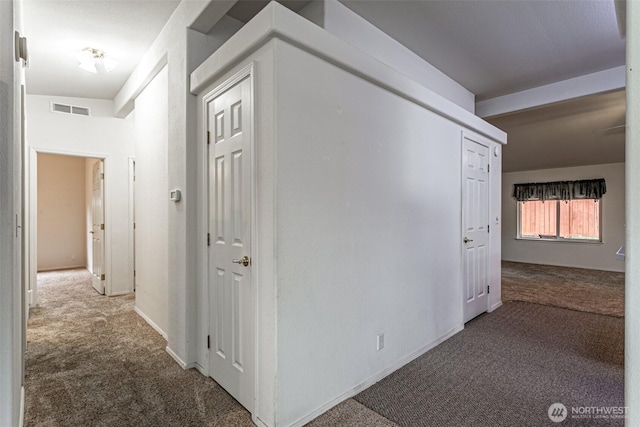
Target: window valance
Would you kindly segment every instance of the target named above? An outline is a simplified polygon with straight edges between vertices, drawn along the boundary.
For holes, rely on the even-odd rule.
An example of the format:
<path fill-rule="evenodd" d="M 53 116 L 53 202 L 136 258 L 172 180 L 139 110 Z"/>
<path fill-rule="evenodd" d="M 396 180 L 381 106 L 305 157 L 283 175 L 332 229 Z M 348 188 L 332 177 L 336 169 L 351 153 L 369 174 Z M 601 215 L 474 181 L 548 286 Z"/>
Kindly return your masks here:
<path fill-rule="evenodd" d="M 601 199 L 606 192 L 606 184 L 604 179 L 592 179 L 590 180 L 565 181 L 538 183 L 514 184 L 513 196 L 517 201 L 546 200 L 559 200 L 588 199 Z"/>

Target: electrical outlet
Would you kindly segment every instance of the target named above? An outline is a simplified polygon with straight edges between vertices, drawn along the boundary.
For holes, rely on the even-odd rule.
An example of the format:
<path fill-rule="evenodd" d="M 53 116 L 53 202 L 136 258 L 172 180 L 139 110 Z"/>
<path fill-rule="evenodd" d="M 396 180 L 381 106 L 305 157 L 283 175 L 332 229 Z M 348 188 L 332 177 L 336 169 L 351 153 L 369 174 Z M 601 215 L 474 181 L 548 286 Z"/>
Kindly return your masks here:
<path fill-rule="evenodd" d="M 384 347 L 384 333 L 382 333 L 377 335 L 377 351 L 379 351 L 383 349 Z"/>

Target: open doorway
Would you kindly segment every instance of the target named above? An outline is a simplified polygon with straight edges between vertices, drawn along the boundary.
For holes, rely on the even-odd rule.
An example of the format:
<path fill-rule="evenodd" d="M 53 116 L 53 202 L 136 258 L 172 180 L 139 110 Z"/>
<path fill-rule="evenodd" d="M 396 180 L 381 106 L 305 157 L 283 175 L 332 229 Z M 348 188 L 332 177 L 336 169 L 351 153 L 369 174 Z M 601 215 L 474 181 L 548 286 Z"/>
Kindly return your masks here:
<path fill-rule="evenodd" d="M 34 163 L 31 208 L 34 224 L 32 231 L 34 244 L 31 248 L 34 260 L 32 269 L 38 272 L 58 270 L 85 269 L 92 273 L 94 287 L 99 294 L 104 294 L 104 247 L 105 243 L 104 234 L 105 227 L 104 216 L 104 159 L 39 152 L 36 156 Z M 33 307 L 37 304 L 37 279 L 32 281 L 30 302 Z"/>

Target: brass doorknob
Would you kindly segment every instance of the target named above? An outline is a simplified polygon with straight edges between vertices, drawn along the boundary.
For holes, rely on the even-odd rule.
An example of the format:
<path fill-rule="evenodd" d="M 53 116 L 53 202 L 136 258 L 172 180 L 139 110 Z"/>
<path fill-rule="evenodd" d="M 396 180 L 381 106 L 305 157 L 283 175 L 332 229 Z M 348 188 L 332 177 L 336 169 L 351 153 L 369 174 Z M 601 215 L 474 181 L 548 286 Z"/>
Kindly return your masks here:
<path fill-rule="evenodd" d="M 239 259 L 233 259 L 232 262 L 235 263 L 244 265 L 245 267 L 250 265 L 251 261 L 249 257 L 245 255 L 243 258 Z"/>
<path fill-rule="evenodd" d="M 468 239 L 466 236 L 463 241 L 465 242 L 463 243 L 468 243 L 473 241 L 473 239 Z"/>

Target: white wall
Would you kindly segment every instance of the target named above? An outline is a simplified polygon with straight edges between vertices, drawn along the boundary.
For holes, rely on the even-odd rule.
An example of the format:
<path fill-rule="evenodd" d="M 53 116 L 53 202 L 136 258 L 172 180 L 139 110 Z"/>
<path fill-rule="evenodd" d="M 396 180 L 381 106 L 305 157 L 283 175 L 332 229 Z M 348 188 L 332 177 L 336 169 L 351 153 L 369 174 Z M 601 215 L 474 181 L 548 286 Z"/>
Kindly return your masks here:
<path fill-rule="evenodd" d="M 630 408 L 628 412 L 629 417 L 625 422 L 625 426 L 634 426 L 640 424 L 640 342 L 637 338 L 640 331 L 640 290 L 638 286 L 640 279 L 640 191 L 628 191 L 626 195 L 626 216 L 627 220 L 626 247 L 625 324 L 625 404 Z M 626 122 L 627 126 L 626 143 L 626 159 L 627 173 L 626 180 L 629 189 L 636 187 L 640 181 L 640 125 L 637 119 L 640 115 L 640 2 L 634 1 L 627 1 L 627 39 L 626 53 L 627 57 L 627 99 Z"/>
<path fill-rule="evenodd" d="M 624 244 L 625 230 L 625 163 L 600 165 L 507 173 L 503 174 L 502 209 L 503 224 L 502 233 L 502 259 L 510 261 L 615 271 L 624 271 L 624 262 L 616 260 L 615 252 Z M 524 240 L 517 239 L 517 203 L 512 196 L 514 183 L 522 183 L 588 179 L 605 178 L 607 187 L 607 192 L 601 201 L 602 243 L 555 242 Z"/>
<path fill-rule="evenodd" d="M 168 308 L 167 335 L 167 350 L 182 367 L 193 366 L 197 357 L 197 346 L 206 341 L 206 336 L 198 335 L 196 308 L 198 304 L 197 293 L 196 243 L 198 239 L 196 232 L 196 161 L 196 98 L 188 92 L 188 68 L 195 65 L 198 48 L 210 52 L 217 40 L 217 36 L 210 37 L 209 44 L 201 42 L 201 36 L 208 31 L 222 18 L 235 2 L 182 1 L 152 45 L 114 99 L 114 111 L 119 116 L 126 116 L 133 108 L 134 101 L 163 66 L 168 66 L 168 116 L 164 126 L 168 133 L 168 187 L 182 189 L 182 203 L 169 206 L 167 227 L 168 233 L 168 256 L 171 261 L 168 272 L 168 298 L 171 302 Z M 208 27 L 198 36 L 194 35 L 190 29 L 203 27 Z M 189 44 L 189 40 L 197 45 L 193 50 Z"/>
<path fill-rule="evenodd" d="M 105 258 L 107 295 L 125 294 L 131 291 L 133 273 L 128 254 L 129 234 L 133 232 L 128 215 L 128 158 L 134 154 L 133 131 L 133 120 L 113 117 L 113 101 L 91 99 L 27 95 L 28 133 L 28 143 L 33 157 L 38 152 L 58 153 L 105 159 L 105 217 L 106 247 Z M 74 105 L 90 107 L 92 116 L 88 117 L 50 112 L 51 101 Z M 33 211 L 30 216 L 35 219 Z"/>
<path fill-rule="evenodd" d="M 386 369 L 399 366 L 462 327 L 461 174 L 461 127 L 423 108 L 283 42 L 277 50 L 276 85 L 276 193 L 278 317 L 278 425 L 288 425 Z M 385 349 L 376 352 L 376 334 L 385 333 Z"/>
<path fill-rule="evenodd" d="M 463 327 L 461 207 L 461 144 L 463 132 L 490 145 L 491 152 L 505 138 L 503 133 L 395 71 L 276 4 L 271 4 L 191 75 L 192 90 L 204 95 L 249 63 L 255 63 L 257 197 L 253 268 L 257 302 L 257 400 L 254 416 L 265 425 L 300 425 L 423 353 Z M 491 217 L 499 217 L 500 167 L 493 179 Z M 492 291 L 496 285 L 493 268 L 499 263 L 499 232 L 492 242 Z M 376 334 L 385 332 L 386 349 L 376 352 Z M 448 107 L 448 119 L 434 111 Z M 202 211 L 208 197 L 201 186 Z M 462 121 L 479 133 L 464 128 Z M 200 167 L 202 181 L 207 176 Z"/>
<path fill-rule="evenodd" d="M 3 0 L 0 4 L 0 225 L 0 425 L 14 427 L 22 421 L 23 402 L 21 398 L 23 375 L 22 356 L 26 339 L 26 331 L 24 324 L 24 303 L 21 276 L 21 229 L 16 227 L 22 225 L 21 145 L 22 134 L 21 123 L 21 106 L 20 87 L 24 80 L 24 75 L 20 64 L 14 60 L 14 31 L 21 31 L 21 6 L 19 2 Z"/>
<path fill-rule="evenodd" d="M 38 271 L 82 267 L 86 267 L 86 238 L 88 231 L 85 212 L 86 208 L 85 173 L 85 158 L 80 157 L 64 156 L 41 153 L 38 158 Z"/>
<path fill-rule="evenodd" d="M 332 34 L 390 66 L 415 81 L 429 88 L 439 95 L 455 103 L 470 112 L 475 112 L 475 95 L 471 92 L 411 51 L 403 45 L 336 0 L 322 0 L 312 2 L 301 11 L 300 15 L 319 25 Z"/>
<path fill-rule="evenodd" d="M 168 136 L 166 125 L 168 114 L 167 105 L 168 75 L 166 66 L 135 100 L 135 140 L 136 162 L 135 201 L 136 229 L 135 249 L 136 271 L 136 298 L 135 309 L 140 314 L 166 338 L 168 319 L 168 275 L 169 265 L 168 252 L 169 248 L 168 227 L 169 193 L 167 170 Z"/>

